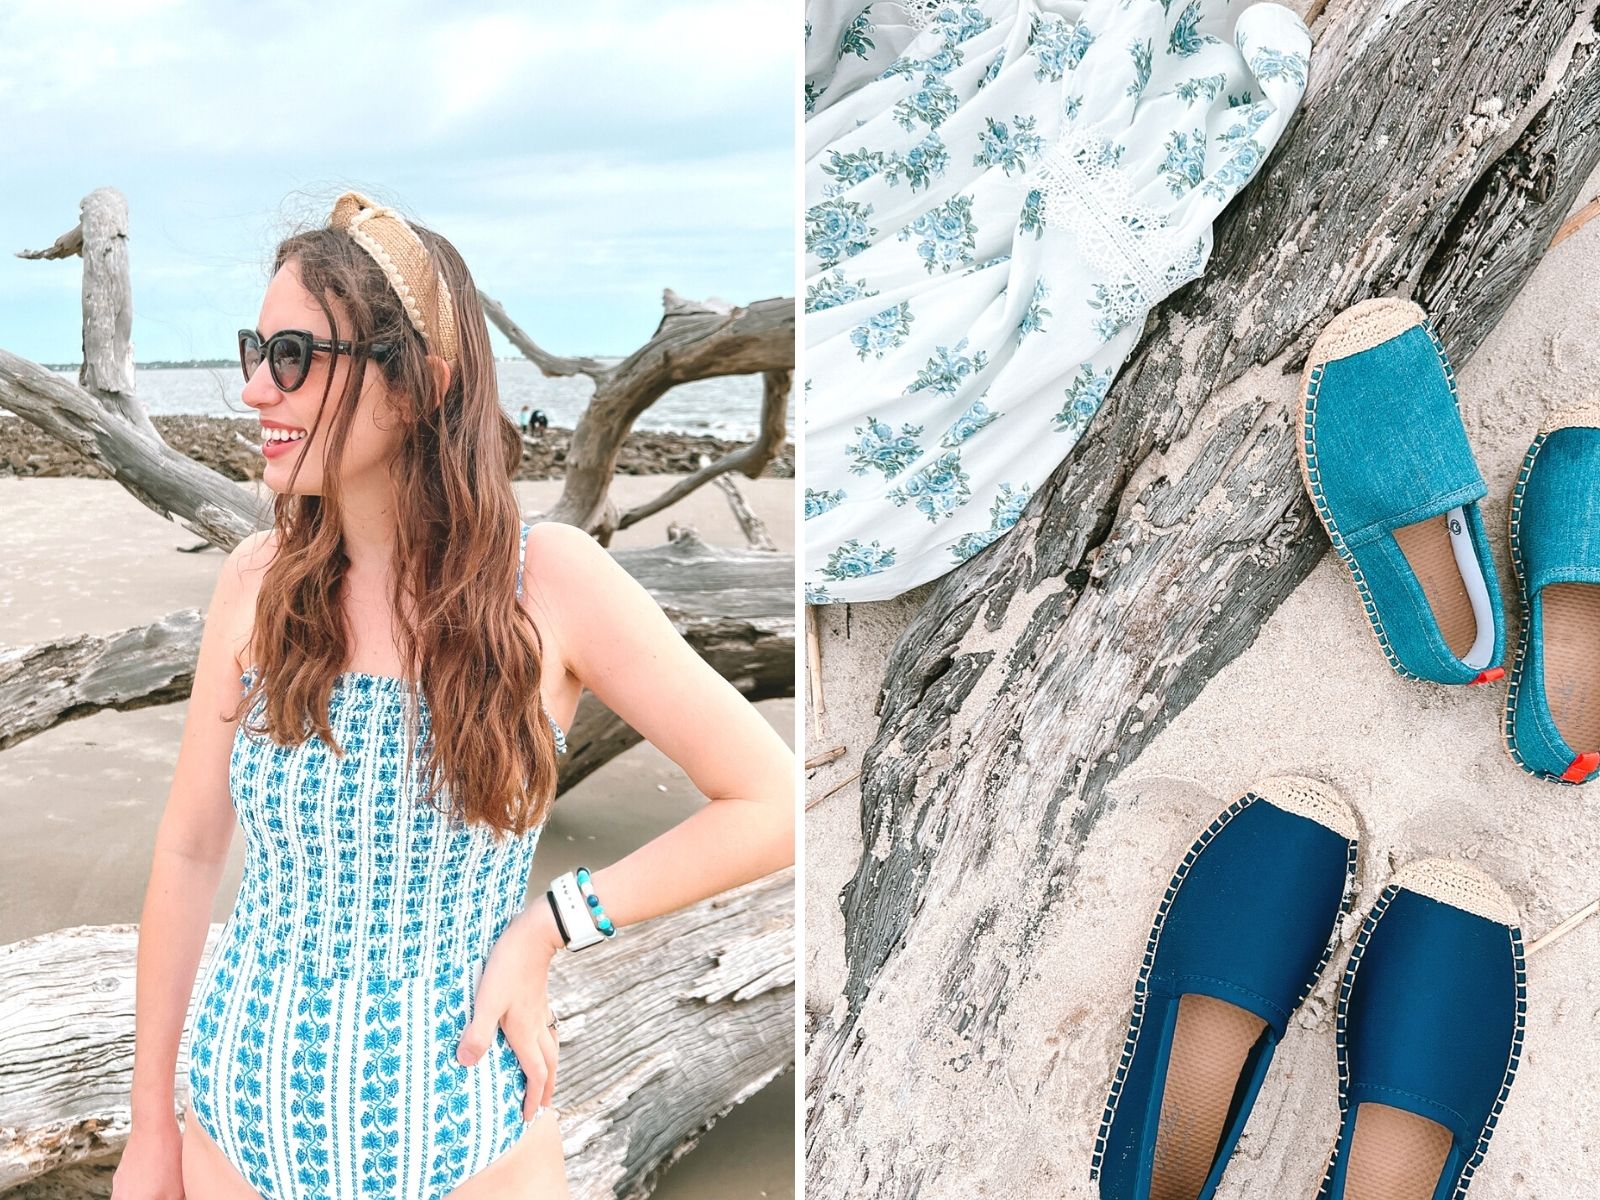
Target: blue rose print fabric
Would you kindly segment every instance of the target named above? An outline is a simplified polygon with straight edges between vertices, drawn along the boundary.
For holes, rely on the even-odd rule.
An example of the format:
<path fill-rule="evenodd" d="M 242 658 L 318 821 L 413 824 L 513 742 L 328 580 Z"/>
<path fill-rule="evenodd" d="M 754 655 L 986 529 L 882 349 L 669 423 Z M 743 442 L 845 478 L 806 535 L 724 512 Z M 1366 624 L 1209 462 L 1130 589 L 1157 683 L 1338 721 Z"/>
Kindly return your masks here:
<path fill-rule="evenodd" d="M 1157 301 L 1202 272 L 1211 252 L 1213 220 L 1258 171 L 1302 98 L 1311 40 L 1299 16 L 1280 4 L 1190 0 L 999 0 L 936 4 L 811 0 L 806 23 L 805 560 L 807 603 L 886 599 L 939 576 L 993 543 L 1015 524 L 1032 494 L 1082 436 Z"/>

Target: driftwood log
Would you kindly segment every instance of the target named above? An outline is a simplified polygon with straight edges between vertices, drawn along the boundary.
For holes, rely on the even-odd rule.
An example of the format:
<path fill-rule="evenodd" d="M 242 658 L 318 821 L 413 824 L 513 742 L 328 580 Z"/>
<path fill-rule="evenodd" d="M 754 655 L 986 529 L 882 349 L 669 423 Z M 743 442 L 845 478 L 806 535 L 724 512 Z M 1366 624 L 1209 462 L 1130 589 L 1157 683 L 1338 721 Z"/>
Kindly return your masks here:
<path fill-rule="evenodd" d="M 506 313 L 502 304 L 479 292 L 488 319 L 547 376 L 586 375 L 594 382 L 594 395 L 573 432 L 561 496 L 546 517 L 584 528 L 606 545 L 623 520 L 608 494 L 620 447 L 637 418 L 669 389 L 685 382 L 728 375 L 762 373 L 765 377 L 762 425 L 753 445 L 694 475 L 693 486 L 678 485 L 667 500 L 630 515 L 630 523 L 660 509 L 725 471 L 739 469 L 753 477 L 781 450 L 794 361 L 795 309 L 793 298 L 774 298 L 736 307 L 717 300 L 693 303 L 666 289 L 662 321 L 646 344 L 613 367 L 587 357 L 560 357 L 544 351 Z"/>
<path fill-rule="evenodd" d="M 678 631 L 700 656 L 752 701 L 791 696 L 794 692 L 794 560 L 792 556 L 707 545 L 689 532 L 664 545 L 611 551 L 618 562 L 654 596 Z M 187 608 L 148 624 L 103 636 L 85 635 L 0 651 L 0 751 L 67 721 L 107 709 L 126 711 L 185 699 L 190 693 L 203 624 L 199 611 Z M 568 736 L 568 753 L 562 757 L 559 787 L 564 791 L 640 740 L 639 735 L 586 692 Z"/>
<path fill-rule="evenodd" d="M 844 893 L 847 983 L 838 1008 L 811 1028 L 807 1090 L 807 1195 L 910 1198 L 972 1194 L 959 1164 L 978 1131 L 922 1120 L 894 1099 L 923 1065 L 959 1063 L 968 1087 L 1035 1096 L 1043 1081 L 1007 1075 L 1007 1045 L 1068 1018 L 1010 1009 L 1040 927 L 1072 881 L 1079 848 L 1103 811 L 1105 783 L 1236 656 L 1327 547 L 1300 486 L 1290 417 L 1305 349 L 1330 316 L 1368 295 L 1409 294 L 1430 310 L 1457 365 L 1472 355 L 1545 250 L 1600 156 L 1600 83 L 1594 2 L 1335 0 L 1317 24 L 1312 76 L 1302 110 L 1261 175 L 1220 220 L 1208 273 L 1164 303 L 1085 438 L 1036 495 L 1015 529 L 937 584 L 890 654 L 875 739 L 864 755 L 861 778 L 863 857 Z M 870 1119 L 874 1150 L 865 1153 L 858 1131 Z"/>
<path fill-rule="evenodd" d="M 0 750 L 5 750 L 67 721 L 108 709 L 125 711 L 182 701 L 190 695 L 203 627 L 203 616 L 194 608 L 169 613 L 155 621 L 104 635 L 82 635 L 36 644 L 0 649 Z"/>
<path fill-rule="evenodd" d="M 131 336 L 133 308 L 127 246 L 129 230 L 127 202 L 118 189 L 103 187 L 90 192 L 80 203 L 80 223 L 42 251 L 20 251 L 17 256 L 27 259 L 57 259 L 77 255 L 83 259 L 82 291 L 83 359 L 79 376 L 80 386 L 144 436 L 159 444 L 161 440 L 136 394 Z"/>
<path fill-rule="evenodd" d="M 144 505 L 219 547 L 229 549 L 253 531 L 271 525 L 271 510 L 233 481 L 166 444 L 152 426 L 146 434 L 139 422 L 107 406 L 95 395 L 35 363 L 0 349 L 0 405 L 68 446 L 106 472 Z"/>
<path fill-rule="evenodd" d="M 789 1067 L 794 1053 L 794 873 L 792 868 L 679 912 L 635 927 L 613 947 L 598 949 L 576 969 L 559 957 L 552 967 L 551 998 L 563 1030 L 557 1094 L 567 1171 L 575 1200 L 645 1197 L 660 1170 L 688 1151 L 716 1119 Z M 128 1134 L 134 1035 L 136 925 L 60 930 L 0 948 L 0 1191 L 21 1200 L 109 1195 L 111 1174 Z M 178 1113 L 187 1097 L 188 1046 L 185 1038 L 176 1063 Z M 222 926 L 212 926 L 191 1000 L 197 997 Z"/>

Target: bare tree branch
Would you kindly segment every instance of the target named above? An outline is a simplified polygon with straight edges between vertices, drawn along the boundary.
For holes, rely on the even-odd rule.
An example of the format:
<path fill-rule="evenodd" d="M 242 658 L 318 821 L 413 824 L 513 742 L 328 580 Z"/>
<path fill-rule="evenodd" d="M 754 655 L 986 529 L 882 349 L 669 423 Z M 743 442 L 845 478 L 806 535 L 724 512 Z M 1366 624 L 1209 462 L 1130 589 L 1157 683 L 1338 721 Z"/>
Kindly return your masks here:
<path fill-rule="evenodd" d="M 598 380 L 608 369 L 598 360 L 586 357 L 563 357 L 550 354 L 538 346 L 532 339 L 507 313 L 503 305 L 480 289 L 478 295 L 487 317 L 521 353 L 535 363 L 546 377 L 558 377 L 582 374 Z"/>
<path fill-rule="evenodd" d="M 713 479 L 728 472 L 738 471 L 753 479 L 758 478 L 765 467 L 777 457 L 787 439 L 787 406 L 792 384 L 793 371 L 768 371 L 763 374 L 764 387 L 761 424 L 755 441 L 723 457 L 678 481 L 655 498 L 622 514 L 616 522 L 617 530 L 624 529 L 670 506 Z"/>

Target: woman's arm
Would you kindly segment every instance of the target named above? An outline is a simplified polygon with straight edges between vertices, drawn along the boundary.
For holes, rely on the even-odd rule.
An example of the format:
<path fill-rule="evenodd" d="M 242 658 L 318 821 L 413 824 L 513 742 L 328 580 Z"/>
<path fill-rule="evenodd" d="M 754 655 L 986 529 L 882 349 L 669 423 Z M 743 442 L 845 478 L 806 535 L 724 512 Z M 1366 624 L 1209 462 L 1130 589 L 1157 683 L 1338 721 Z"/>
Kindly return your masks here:
<path fill-rule="evenodd" d="M 143 1196 L 149 1173 L 181 1168 L 181 1160 L 171 1160 L 175 1114 L 176 1060 L 199 961 L 210 924 L 210 908 L 223 870 L 235 821 L 228 785 L 228 767 L 235 724 L 225 718 L 241 692 L 234 651 L 235 632 L 250 621 L 239 612 L 244 594 L 239 561 L 258 539 L 252 537 L 235 549 L 223 566 L 208 609 L 174 775 L 157 835 L 139 930 L 136 976 L 135 1051 L 131 1097 L 132 1123 L 129 1146 L 119 1167 L 117 1196 Z"/>
<path fill-rule="evenodd" d="M 553 619 L 568 669 L 615 714 L 680 766 L 711 803 L 617 862 L 593 872 L 593 890 L 618 928 L 670 912 L 793 864 L 795 857 L 795 758 L 786 743 L 751 704 L 692 649 L 649 593 L 585 532 L 570 526 L 544 522 L 529 532 L 530 578 L 553 582 L 536 597 Z"/>
<path fill-rule="evenodd" d="M 710 803 L 639 849 L 593 874 L 592 885 L 608 916 L 619 927 L 665 914 L 792 864 L 795 856 L 796 763 L 786 743 L 743 696 L 695 653 L 647 591 L 584 531 L 558 523 L 541 523 L 529 531 L 525 576 L 529 602 L 538 605 L 543 624 L 558 643 L 567 670 L 623 720 L 680 766 Z M 549 1018 L 547 979 L 551 958 L 563 947 L 552 911 L 540 896 L 508 924 L 485 969 L 456 1056 L 469 1067 L 481 1059 L 501 1026 L 525 1073 L 524 1118 L 533 1120 L 553 1099 L 558 1048 Z"/>

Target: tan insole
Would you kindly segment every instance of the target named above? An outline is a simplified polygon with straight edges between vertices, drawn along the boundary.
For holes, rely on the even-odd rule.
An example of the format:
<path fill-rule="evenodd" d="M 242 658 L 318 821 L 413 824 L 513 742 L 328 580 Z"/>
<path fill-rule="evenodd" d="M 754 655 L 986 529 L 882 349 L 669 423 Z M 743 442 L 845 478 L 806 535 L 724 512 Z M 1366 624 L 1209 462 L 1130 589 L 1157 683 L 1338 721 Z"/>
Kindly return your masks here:
<path fill-rule="evenodd" d="M 1452 548 L 1446 513 L 1394 530 L 1394 537 L 1420 583 L 1447 645 L 1459 659 L 1471 649 L 1476 637 L 1477 626 L 1469 596 Z"/>
<path fill-rule="evenodd" d="M 1265 1021 L 1234 1005 L 1202 994 L 1181 996 L 1162 1101 L 1149 1200 L 1196 1200 L 1213 1165 L 1220 1140 L 1247 1056 L 1263 1032 Z"/>
<path fill-rule="evenodd" d="M 1600 750 L 1600 585 L 1577 583 L 1547 585 L 1542 592 L 1545 694 L 1553 719 L 1563 739 L 1578 754 Z"/>
<path fill-rule="evenodd" d="M 1344 1200 L 1433 1200 L 1452 1140 L 1448 1129 L 1421 1116 L 1381 1104 L 1365 1103 L 1358 1105 L 1343 1196 Z"/>

